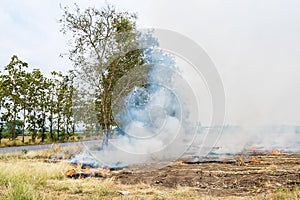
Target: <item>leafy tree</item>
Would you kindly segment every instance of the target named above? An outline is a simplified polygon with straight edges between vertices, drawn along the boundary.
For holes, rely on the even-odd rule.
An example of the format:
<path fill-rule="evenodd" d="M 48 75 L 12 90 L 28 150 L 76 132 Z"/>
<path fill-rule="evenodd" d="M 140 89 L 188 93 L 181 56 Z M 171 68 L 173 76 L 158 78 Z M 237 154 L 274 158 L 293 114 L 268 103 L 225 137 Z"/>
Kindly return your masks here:
<path fill-rule="evenodd" d="M 43 92 L 42 94 L 44 77 L 43 75 L 39 69 L 34 69 L 31 74 L 30 79 L 30 86 L 28 90 L 29 90 L 28 105 L 28 111 L 29 115 L 28 120 L 29 124 L 28 125 L 28 130 L 31 131 L 32 141 L 35 142 L 36 136 L 37 138 L 38 128 L 38 124 L 40 123 L 41 113 L 40 115 L 42 98 Z"/>
<path fill-rule="evenodd" d="M 2 85 L 2 90 L 3 94 L 2 98 L 5 98 L 5 101 L 3 103 L 3 108 L 4 108 L 6 112 L 2 115 L 2 120 L 7 121 L 9 121 L 11 124 L 12 137 L 13 139 L 17 137 L 16 129 L 17 121 L 20 117 L 20 112 L 22 108 L 23 103 L 22 105 L 23 98 L 24 96 L 22 92 L 25 84 L 25 80 L 23 78 L 26 73 L 24 69 L 28 67 L 28 64 L 19 60 L 17 56 L 16 55 L 12 56 L 10 63 L 9 63 L 4 69 L 6 73 L 1 75 Z"/>
<path fill-rule="evenodd" d="M 49 105 L 49 95 L 50 91 L 49 88 L 48 79 L 45 77 L 41 77 L 40 81 L 39 98 L 38 109 L 39 107 L 39 113 L 37 121 L 37 125 L 40 132 L 41 142 L 45 142 L 44 141 L 46 137 L 46 123 L 47 113 Z"/>
<path fill-rule="evenodd" d="M 65 84 L 64 84 L 63 80 L 59 80 L 57 83 L 56 93 L 57 97 L 56 105 L 55 110 L 56 115 L 57 113 L 57 135 L 58 141 L 60 138 L 60 130 L 64 135 L 64 130 L 61 130 L 62 125 L 63 121 L 62 123 L 63 116 L 64 104 L 65 93 L 67 89 Z M 61 79 L 63 79 L 64 78 L 62 74 L 60 73 L 58 74 Z"/>
<path fill-rule="evenodd" d="M 70 122 L 73 114 L 72 110 L 72 106 L 73 86 L 73 75 L 65 75 L 65 76 L 60 72 L 54 72 L 56 71 L 52 72 L 53 77 L 51 87 L 52 85 L 52 95 L 50 105 L 50 117 L 51 121 L 50 128 L 52 131 L 52 125 L 55 119 L 56 125 L 57 135 L 57 139 L 62 140 L 64 140 L 64 138 L 68 132 L 68 127 L 71 122 Z"/>
<path fill-rule="evenodd" d="M 48 110 L 49 114 L 48 118 L 49 122 L 49 128 L 50 136 L 51 140 L 54 140 L 53 130 L 54 122 L 54 117 L 56 101 L 55 90 L 56 92 L 56 87 L 55 83 L 57 72 L 53 71 L 52 73 L 51 71 L 52 78 L 50 79 L 48 79 L 47 84 L 49 88 L 48 103 Z"/>
<path fill-rule="evenodd" d="M 16 134 L 17 135 L 22 133 L 22 130 L 24 125 L 22 120 L 17 120 L 15 121 L 7 121 L 4 128 L 4 132 L 6 132 L 7 136 L 9 136 L 10 138 L 14 138 L 16 137 L 12 134 Z"/>
<path fill-rule="evenodd" d="M 4 82 L 3 77 L 3 76 L 0 71 L 0 113 L 1 111 L 0 121 L 4 120 L 2 118 L 2 114 L 3 116 L 2 110 L 5 100 L 5 86 L 3 80 Z"/>
<path fill-rule="evenodd" d="M 74 90 L 73 81 L 76 74 L 72 73 L 66 75 L 56 72 L 52 72 L 53 78 L 46 78 L 38 68 L 31 71 L 27 71 L 28 64 L 19 60 L 17 56 L 13 55 L 10 62 L 4 69 L 4 73 L 0 73 L 0 101 L 1 121 L 5 122 L 7 127 L 5 131 L 10 131 L 7 135 L 14 139 L 18 134 L 22 133 L 22 142 L 24 143 L 25 128 L 31 132 L 32 139 L 34 142 L 39 133 L 42 143 L 45 140 L 47 127 L 49 124 L 50 132 L 50 138 L 53 139 L 53 133 L 54 123 L 56 123 L 57 133 L 57 138 L 60 138 L 60 131 L 68 136 L 70 131 L 75 132 L 75 121 L 73 115 L 73 98 Z M 0 138 L 2 138 L 4 134 L 0 134 Z"/>
<path fill-rule="evenodd" d="M 31 79 L 30 78 L 31 74 L 27 72 L 23 71 L 22 72 L 19 77 L 22 81 L 22 87 L 20 88 L 20 92 L 21 108 L 23 111 L 23 120 L 22 137 L 22 143 L 24 143 L 25 137 L 25 129 L 26 121 L 28 117 L 27 112 L 28 114 L 28 107 L 29 101 L 28 103 L 29 97 L 29 91 L 30 83 Z"/>
<path fill-rule="evenodd" d="M 80 106 L 97 112 L 90 112 L 88 116 L 85 116 L 84 122 L 93 125 L 99 132 L 100 126 L 104 132 L 104 144 L 107 144 L 108 134 L 112 125 L 116 124 L 113 118 L 111 106 L 112 104 L 112 94 L 114 87 L 118 80 L 130 70 L 136 66 L 144 63 L 143 51 L 135 48 L 139 45 L 138 33 L 136 30 L 136 15 L 125 12 L 118 12 L 113 6 L 108 5 L 104 9 L 98 10 L 94 8 L 88 8 L 82 12 L 77 5 L 76 10 L 73 14 L 67 7 L 63 8 L 64 12 L 63 17 L 61 20 L 63 33 L 71 33 L 73 38 L 73 45 L 69 53 L 69 57 L 74 64 L 78 76 L 81 95 L 84 103 Z M 96 118 L 96 122 L 92 120 Z"/>
<path fill-rule="evenodd" d="M 3 137 L 2 133 L 4 124 L 2 121 L 2 106 L 4 103 L 5 98 L 4 89 L 2 78 L 2 74 L 1 76 L 0 74 L 0 110 L 1 114 L 0 119 L 0 143 L 1 145 L 1 141 Z M 0 73 L 1 74 L 1 71 Z"/>
<path fill-rule="evenodd" d="M 65 127 L 65 131 L 64 131 L 67 135 L 68 138 L 70 135 L 70 131 L 71 131 L 73 135 L 75 131 L 75 123 L 73 115 L 73 106 L 74 88 L 73 81 L 74 83 L 75 74 L 72 72 L 74 71 L 70 71 L 68 75 L 65 75 L 63 78 L 64 92 L 64 97 L 63 116 L 63 120 Z"/>

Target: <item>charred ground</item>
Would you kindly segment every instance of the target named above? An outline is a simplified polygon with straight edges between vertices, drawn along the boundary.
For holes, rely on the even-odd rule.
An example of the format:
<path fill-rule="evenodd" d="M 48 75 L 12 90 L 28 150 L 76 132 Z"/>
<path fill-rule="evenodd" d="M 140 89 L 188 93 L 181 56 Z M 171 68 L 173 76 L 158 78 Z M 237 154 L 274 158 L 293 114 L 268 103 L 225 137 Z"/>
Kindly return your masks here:
<path fill-rule="evenodd" d="M 228 158 L 217 159 L 213 157 L 204 158 L 186 157 L 170 163 L 161 163 L 133 166 L 121 169 L 110 169 L 103 167 L 92 168 L 82 164 L 74 166 L 67 161 L 69 157 L 80 152 L 82 148 L 58 148 L 40 152 L 29 152 L 25 154 L 0 155 L 0 199 L 7 199 L 37 199 L 159 199 L 253 199 L 257 200 L 264 199 L 300 199 L 300 154 L 274 153 L 245 153 Z M 60 158 L 61 154 L 65 154 L 64 158 Z"/>
<path fill-rule="evenodd" d="M 172 188 L 183 187 L 192 187 L 198 192 L 204 194 L 216 196 L 226 196 L 230 195 L 239 196 L 248 196 L 253 194 L 274 192 L 282 188 L 287 189 L 291 189 L 299 188 L 300 184 L 300 154 L 281 154 L 277 155 L 265 154 L 248 157 L 238 156 L 235 161 L 231 160 L 222 162 L 218 161 L 197 162 L 183 161 L 174 162 L 162 168 L 152 170 L 147 166 L 141 166 L 122 170 L 112 175 L 118 183 L 129 185 L 140 184 L 147 184 L 156 187 Z"/>

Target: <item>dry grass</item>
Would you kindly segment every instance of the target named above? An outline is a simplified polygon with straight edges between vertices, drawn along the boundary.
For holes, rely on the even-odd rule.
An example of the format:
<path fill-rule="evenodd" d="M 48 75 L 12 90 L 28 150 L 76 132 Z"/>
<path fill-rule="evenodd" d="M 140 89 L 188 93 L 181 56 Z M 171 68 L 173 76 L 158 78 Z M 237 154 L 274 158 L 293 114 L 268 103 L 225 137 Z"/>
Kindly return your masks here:
<path fill-rule="evenodd" d="M 66 170 L 67 164 L 63 162 L 54 164 L 55 163 L 36 162 L 30 159 L 26 160 L 13 159 L 9 161 L 5 161 L 0 163 L 0 184 L 2 188 L 2 199 L 41 199 L 41 193 L 39 192 L 43 187 L 47 185 L 47 181 L 50 179 L 56 180 L 60 180 L 64 178 L 64 170 Z"/>
<path fill-rule="evenodd" d="M 0 147 L 5 147 L 18 146 L 29 145 L 38 144 L 42 144 L 41 139 L 42 138 L 36 138 L 34 143 L 32 140 L 32 137 L 27 135 L 25 136 L 24 137 L 24 143 L 22 143 L 22 136 L 19 136 L 13 140 L 9 139 L 10 138 L 5 138 L 1 139 L 1 142 Z M 43 143 L 43 144 L 50 143 L 51 143 L 51 141 L 46 139 Z"/>
<path fill-rule="evenodd" d="M 45 159 L 50 158 L 63 159 L 67 159 L 74 155 L 79 153 L 82 149 L 82 146 L 78 145 L 79 146 L 65 147 L 56 147 L 54 144 L 53 148 L 47 149 L 48 150 L 37 151 L 33 151 L 29 152 L 22 156 L 25 158 L 31 158 L 29 159 L 36 158 L 43 158 Z"/>
<path fill-rule="evenodd" d="M 35 161 L 39 160 L 43 160 L 53 158 L 56 160 L 64 160 L 69 158 L 74 155 L 79 153 L 82 149 L 82 146 L 78 145 L 79 146 L 65 147 L 58 147 L 54 145 L 53 146 L 53 147 L 49 149 L 45 150 L 37 151 L 31 151 L 24 153 L 8 153 L 0 155 L 0 160 L 13 160 L 17 159 L 22 160 L 34 159 Z"/>
<path fill-rule="evenodd" d="M 196 188 L 188 187 L 182 187 L 178 186 L 176 189 L 172 188 L 154 187 L 146 184 L 128 185 L 122 185 L 112 178 L 103 179 L 99 178 L 73 179 L 66 178 L 65 173 L 71 167 L 68 163 L 62 160 L 56 163 L 48 163 L 39 158 L 45 158 L 54 154 L 58 155 L 64 152 L 75 152 L 79 150 L 75 148 L 73 150 L 61 148 L 59 149 L 52 149 L 40 152 L 34 152 L 26 154 L 15 154 L 0 158 L 0 199 L 110 199 L 108 200 L 117 199 L 183 199 L 237 199 L 257 200 L 266 199 L 280 200 L 287 199 L 300 199 L 300 189 L 291 190 L 283 188 L 271 193 L 260 194 L 257 196 L 247 196 L 241 197 L 235 196 L 217 197 L 201 194 Z M 123 191 L 127 191 L 130 194 L 122 195 Z"/>
<path fill-rule="evenodd" d="M 24 143 L 22 143 L 22 136 L 19 136 L 13 140 L 8 138 L 2 138 L 1 140 L 0 147 L 4 147 L 21 146 L 31 145 L 44 144 L 51 144 L 54 142 L 54 143 L 58 143 L 62 142 L 58 140 L 56 141 L 51 140 L 50 138 L 46 138 L 43 143 L 40 137 L 37 137 L 33 143 L 32 138 L 32 136 L 27 135 L 25 136 L 24 137 Z M 64 142 L 74 142 L 86 140 L 94 140 L 101 139 L 101 137 L 99 136 L 86 136 L 85 134 L 81 133 L 76 133 L 75 135 L 71 136 L 67 139 L 64 139 Z"/>

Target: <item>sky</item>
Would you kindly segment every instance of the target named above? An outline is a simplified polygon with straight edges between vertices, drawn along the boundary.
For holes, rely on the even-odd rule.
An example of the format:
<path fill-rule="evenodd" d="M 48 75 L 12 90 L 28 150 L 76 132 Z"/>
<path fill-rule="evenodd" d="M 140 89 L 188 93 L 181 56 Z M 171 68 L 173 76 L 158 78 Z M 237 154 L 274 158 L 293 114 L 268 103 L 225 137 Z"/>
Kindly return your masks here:
<path fill-rule="evenodd" d="M 188 1 L 170 0 L 161 1 L 157 0 L 113 0 L 108 1 L 118 9 L 138 13 L 138 28 L 159 28 L 168 29 L 183 34 L 199 44 L 213 61 L 222 79 L 225 91 L 226 101 L 226 112 L 225 123 L 249 126 L 263 124 L 281 124 L 300 125 L 300 117 L 300 14 L 299 9 L 300 1 L 296 0 L 192 0 Z M 73 0 L 0 0 L 0 70 L 9 63 L 10 57 L 15 54 L 23 61 L 27 62 L 31 68 L 39 68 L 47 74 L 54 70 L 66 71 L 72 68 L 72 64 L 65 58 L 60 58 L 58 54 L 67 52 L 68 48 L 67 44 L 68 38 L 60 33 L 60 26 L 57 20 L 62 16 L 62 12 L 59 5 L 72 5 Z M 104 1 L 98 0 L 75 0 L 81 8 L 92 7 L 100 8 L 104 5 Z"/>

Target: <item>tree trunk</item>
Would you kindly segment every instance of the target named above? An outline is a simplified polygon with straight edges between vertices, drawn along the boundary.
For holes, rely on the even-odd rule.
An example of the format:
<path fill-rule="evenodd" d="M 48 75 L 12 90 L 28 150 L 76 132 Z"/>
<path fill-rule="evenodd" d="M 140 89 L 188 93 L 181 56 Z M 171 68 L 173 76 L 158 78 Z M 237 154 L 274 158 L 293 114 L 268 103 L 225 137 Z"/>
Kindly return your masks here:
<path fill-rule="evenodd" d="M 13 127 L 13 128 L 12 132 L 13 130 L 12 136 L 13 138 L 11 139 L 15 140 L 16 138 L 16 117 L 17 113 L 18 112 L 14 111 L 13 124 L 12 123 Z"/>
<path fill-rule="evenodd" d="M 109 119 L 109 114 L 107 108 L 107 91 L 104 91 L 103 97 L 101 103 L 102 101 L 102 113 L 104 116 L 103 115 L 104 120 L 103 118 L 104 127 L 103 138 L 103 142 L 102 146 L 105 147 L 109 146 L 108 145 L 109 134 L 110 130 L 109 131 L 110 126 Z"/>
<path fill-rule="evenodd" d="M 70 135 L 69 130 L 69 121 L 67 119 L 66 126 L 66 132 L 65 130 L 67 138 L 69 138 Z"/>
<path fill-rule="evenodd" d="M 49 117 L 50 125 L 49 129 L 51 141 L 53 141 L 53 112 L 51 108 L 50 119 Z"/>
<path fill-rule="evenodd" d="M 35 123 L 36 117 L 36 111 L 34 111 L 34 116 L 33 129 L 32 136 L 32 140 L 35 144 L 36 134 L 36 121 Z"/>
<path fill-rule="evenodd" d="M 42 135 L 41 142 L 44 142 L 45 138 L 46 134 L 45 136 L 45 120 L 46 116 L 44 111 L 43 110 L 42 119 Z"/>
<path fill-rule="evenodd" d="M 73 123 L 72 126 L 72 134 L 74 138 L 75 132 L 75 123 Z"/>
<path fill-rule="evenodd" d="M 57 124 L 58 122 L 57 127 L 58 125 L 57 130 L 57 138 L 59 141 L 60 133 L 60 115 L 58 115 L 58 120 Z"/>
<path fill-rule="evenodd" d="M 25 130 L 26 116 L 26 107 L 24 104 L 24 111 L 23 109 L 24 113 L 23 125 L 22 134 L 22 142 L 24 145 L 25 137 L 24 139 L 25 134 Z"/>
<path fill-rule="evenodd" d="M 0 126 L 0 143 L 1 145 L 2 136 L 2 132 L 3 128 L 1 123 Z"/>
<path fill-rule="evenodd" d="M 104 148 L 108 146 L 109 131 L 109 129 L 105 128 L 103 134 L 102 148 Z"/>

